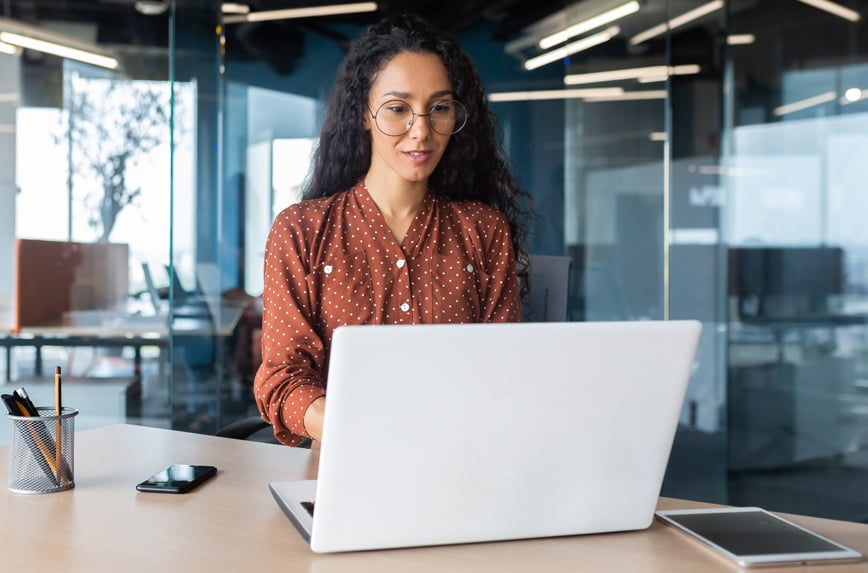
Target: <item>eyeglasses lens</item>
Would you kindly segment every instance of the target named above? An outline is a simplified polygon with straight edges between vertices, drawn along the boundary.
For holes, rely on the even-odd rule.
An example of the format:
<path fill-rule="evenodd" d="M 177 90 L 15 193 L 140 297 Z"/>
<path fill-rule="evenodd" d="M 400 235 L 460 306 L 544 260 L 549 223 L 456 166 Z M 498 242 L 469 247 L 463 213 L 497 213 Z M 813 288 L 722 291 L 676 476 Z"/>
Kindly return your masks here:
<path fill-rule="evenodd" d="M 457 132 L 464 127 L 467 117 L 466 109 L 460 102 L 453 100 L 443 100 L 432 105 L 429 109 L 427 114 L 416 114 L 406 102 L 396 100 L 387 102 L 381 105 L 374 116 L 377 127 L 386 135 L 397 136 L 408 132 L 416 119 L 418 115 L 427 116 L 432 130 L 441 135 L 449 135 Z"/>

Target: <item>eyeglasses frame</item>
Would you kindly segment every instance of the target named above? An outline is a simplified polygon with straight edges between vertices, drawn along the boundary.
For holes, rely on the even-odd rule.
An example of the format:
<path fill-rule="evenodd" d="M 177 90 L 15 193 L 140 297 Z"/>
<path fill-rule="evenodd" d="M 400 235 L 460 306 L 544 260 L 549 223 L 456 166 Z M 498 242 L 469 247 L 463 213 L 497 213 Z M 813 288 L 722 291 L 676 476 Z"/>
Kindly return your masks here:
<path fill-rule="evenodd" d="M 461 131 L 466 125 L 469 117 L 469 113 L 465 105 L 460 101 L 456 99 L 440 100 L 431 104 L 428 113 L 416 113 L 408 102 L 397 98 L 384 102 L 378 106 L 376 115 L 371 109 L 369 105 L 367 106 L 374 124 L 380 132 L 389 137 L 399 137 L 409 132 L 415 123 L 417 117 L 429 117 L 429 127 L 436 133 L 440 135 L 453 135 Z M 412 115 L 412 119 L 408 124 L 404 132 L 396 134 L 391 134 L 387 133 L 381 128 L 377 122 L 377 116 L 382 108 L 389 103 L 397 101 L 407 105 Z M 461 106 L 464 110 L 464 120 L 460 128 L 449 133 L 442 133 L 436 130 L 430 119 L 432 113 L 431 108 L 442 102 L 447 102 Z"/>

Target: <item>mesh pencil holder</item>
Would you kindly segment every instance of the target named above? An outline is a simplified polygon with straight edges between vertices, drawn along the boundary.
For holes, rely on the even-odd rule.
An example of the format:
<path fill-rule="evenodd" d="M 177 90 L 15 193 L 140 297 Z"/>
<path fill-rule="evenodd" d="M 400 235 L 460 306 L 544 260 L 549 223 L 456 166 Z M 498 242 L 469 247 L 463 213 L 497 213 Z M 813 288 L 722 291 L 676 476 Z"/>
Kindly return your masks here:
<path fill-rule="evenodd" d="M 74 422 L 79 410 L 63 407 L 60 416 L 54 414 L 54 408 L 39 407 L 40 416 L 29 417 L 8 415 L 9 425 L 9 437 L 8 490 L 17 493 L 32 494 L 51 493 L 74 488 Z"/>

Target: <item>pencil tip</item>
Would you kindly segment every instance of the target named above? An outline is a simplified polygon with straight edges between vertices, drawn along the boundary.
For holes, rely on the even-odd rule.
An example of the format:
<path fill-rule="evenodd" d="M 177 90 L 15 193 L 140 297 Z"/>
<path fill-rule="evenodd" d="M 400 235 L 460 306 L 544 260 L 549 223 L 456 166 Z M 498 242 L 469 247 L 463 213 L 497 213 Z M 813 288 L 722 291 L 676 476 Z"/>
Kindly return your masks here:
<path fill-rule="evenodd" d="M 61 374 L 61 366 L 56 366 L 55 369 L 55 374 Z"/>

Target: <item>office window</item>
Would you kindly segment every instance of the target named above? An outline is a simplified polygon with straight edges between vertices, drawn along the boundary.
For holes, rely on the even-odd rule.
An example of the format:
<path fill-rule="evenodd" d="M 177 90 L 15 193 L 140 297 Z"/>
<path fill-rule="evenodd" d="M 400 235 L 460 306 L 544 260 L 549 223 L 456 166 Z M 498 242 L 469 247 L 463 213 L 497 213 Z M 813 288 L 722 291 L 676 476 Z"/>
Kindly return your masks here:
<path fill-rule="evenodd" d="M 131 290 L 138 293 L 146 288 L 139 263 L 148 262 L 157 270 L 169 263 L 170 209 L 171 202 L 169 121 L 170 107 L 168 82 L 86 77 L 74 70 L 67 70 L 67 105 L 62 109 L 47 107 L 23 107 L 18 110 L 17 151 L 16 237 L 21 238 L 123 243 L 130 245 L 130 266 Z M 175 84 L 175 185 L 174 218 L 177 223 L 174 238 L 176 266 L 189 281 L 194 277 L 193 235 L 193 131 L 195 84 Z M 163 271 L 155 277 L 160 284 L 167 285 L 170 278 Z"/>

